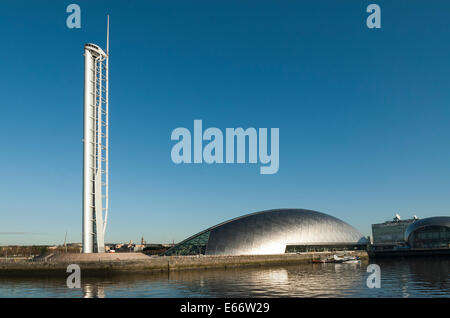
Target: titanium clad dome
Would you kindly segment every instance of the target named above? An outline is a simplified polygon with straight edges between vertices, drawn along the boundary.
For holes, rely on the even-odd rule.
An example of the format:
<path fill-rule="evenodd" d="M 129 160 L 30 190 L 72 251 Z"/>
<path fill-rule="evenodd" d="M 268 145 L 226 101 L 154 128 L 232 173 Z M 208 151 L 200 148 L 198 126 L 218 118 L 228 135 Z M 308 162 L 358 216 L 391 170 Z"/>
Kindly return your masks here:
<path fill-rule="evenodd" d="M 286 252 L 286 246 L 290 245 L 301 246 L 319 246 L 366 245 L 368 242 L 366 238 L 354 228 L 341 220 L 326 214 L 310 210 L 298 209 L 278 209 L 253 213 L 224 222 L 199 233 L 181 242 L 167 251 L 165 255 L 190 255 L 195 254 L 218 255 L 247 255 L 282 254 Z"/>

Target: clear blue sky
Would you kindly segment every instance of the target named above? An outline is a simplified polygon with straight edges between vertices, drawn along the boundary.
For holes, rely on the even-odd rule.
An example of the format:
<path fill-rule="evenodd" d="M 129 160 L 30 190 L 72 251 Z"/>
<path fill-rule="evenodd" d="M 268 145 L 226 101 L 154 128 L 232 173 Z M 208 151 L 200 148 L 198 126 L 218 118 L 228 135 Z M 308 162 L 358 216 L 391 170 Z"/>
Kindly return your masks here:
<path fill-rule="evenodd" d="M 155 1 L 4 1 L 0 2 L 1 73 L 0 80 L 0 244 L 62 244 L 67 229 L 69 242 L 81 242 L 82 123 L 83 107 L 83 44 L 89 42 L 105 46 L 105 14 L 111 14 L 110 105 L 110 215 L 106 241 L 138 241 L 143 234 L 148 243 L 178 241 L 205 228 L 234 217 L 260 210 L 289 207 L 317 210 L 345 220 L 365 234 L 370 235 L 370 224 L 391 219 L 396 212 L 406 218 L 416 213 L 419 217 L 450 215 L 450 31 L 449 1 L 312 1 Z M 278 127 L 280 131 L 280 169 L 276 175 L 260 175 L 259 165 L 175 165 L 170 158 L 172 129 L 181 126 L 193 129 L 193 119 L 202 119 L 204 127 Z M 382 28 L 374 31 L 366 27 L 366 6 L 377 2 L 381 7 Z M 82 11 L 82 29 L 66 28 L 66 5 L 78 3 Z"/>

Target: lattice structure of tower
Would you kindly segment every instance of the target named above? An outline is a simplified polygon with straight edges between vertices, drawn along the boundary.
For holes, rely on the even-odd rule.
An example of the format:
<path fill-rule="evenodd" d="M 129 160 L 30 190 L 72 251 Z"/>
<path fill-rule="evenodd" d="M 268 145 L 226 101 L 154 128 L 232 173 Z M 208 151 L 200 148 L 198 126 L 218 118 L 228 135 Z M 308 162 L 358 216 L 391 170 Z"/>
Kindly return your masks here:
<path fill-rule="evenodd" d="M 82 237 L 83 253 L 101 253 L 105 252 L 104 239 L 108 214 L 108 116 L 109 100 L 108 95 L 109 73 L 108 67 L 109 63 L 109 19 L 108 17 L 107 48 L 106 54 L 98 45 L 89 43 L 84 46 L 85 71 L 84 78 L 84 127 L 83 150 L 83 232 Z"/>

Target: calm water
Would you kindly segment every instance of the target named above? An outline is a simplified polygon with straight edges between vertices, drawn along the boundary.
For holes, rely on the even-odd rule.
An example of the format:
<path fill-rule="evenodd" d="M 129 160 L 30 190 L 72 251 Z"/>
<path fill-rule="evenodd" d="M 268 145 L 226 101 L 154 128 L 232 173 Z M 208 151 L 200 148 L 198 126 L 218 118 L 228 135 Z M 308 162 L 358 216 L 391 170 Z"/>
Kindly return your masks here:
<path fill-rule="evenodd" d="M 64 278 L 8 278 L 0 277 L 0 297 L 450 297 L 450 258 L 422 258 L 416 259 L 379 260 L 375 261 L 381 268 L 381 289 L 370 289 L 365 286 L 369 273 L 365 272 L 369 262 L 364 262 L 360 265 L 354 264 L 308 264 L 291 266 L 217 270 L 190 271 L 143 275 L 126 275 L 98 278 L 82 277 L 82 289 L 67 289 Z"/>

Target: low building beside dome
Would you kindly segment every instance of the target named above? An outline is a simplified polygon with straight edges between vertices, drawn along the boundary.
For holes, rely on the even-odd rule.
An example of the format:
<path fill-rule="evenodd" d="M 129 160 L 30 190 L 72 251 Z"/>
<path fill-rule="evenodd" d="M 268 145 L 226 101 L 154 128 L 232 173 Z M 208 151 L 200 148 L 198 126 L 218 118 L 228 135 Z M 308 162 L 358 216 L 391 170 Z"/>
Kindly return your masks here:
<path fill-rule="evenodd" d="M 418 217 L 414 217 L 409 219 L 401 219 L 399 215 L 397 215 L 392 220 L 377 224 L 372 224 L 372 239 L 373 241 L 372 248 L 378 250 L 392 249 L 396 247 L 402 246 L 406 246 L 406 243 L 404 239 L 405 232 L 409 225 L 416 221 Z"/>
<path fill-rule="evenodd" d="M 368 250 L 369 256 L 374 257 L 405 256 L 438 255 L 450 255 L 450 216 L 439 216 L 420 219 L 416 218 L 407 220 L 409 224 L 405 227 L 406 222 L 398 225 L 395 234 L 396 242 L 391 242 L 391 244 L 384 244 L 375 238 L 375 231 L 373 231 L 374 243 Z M 391 221 L 382 224 L 394 223 Z M 402 233 L 402 239 L 398 238 Z M 384 229 L 383 232 L 390 232 Z M 371 227 L 374 229 L 374 225 Z"/>

